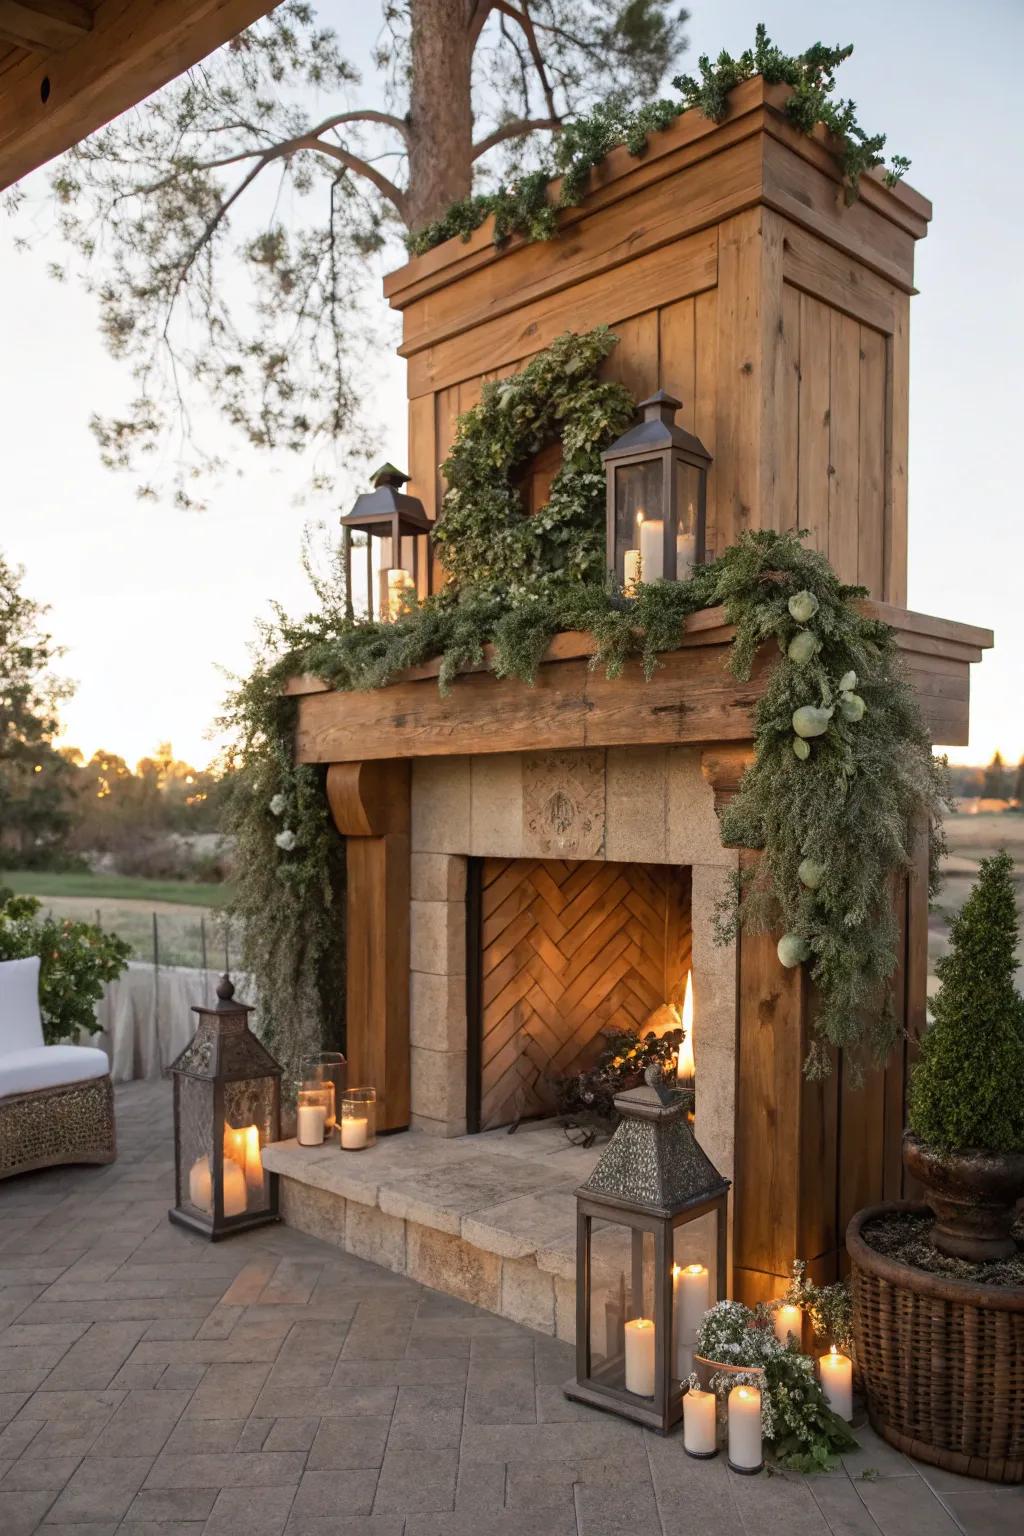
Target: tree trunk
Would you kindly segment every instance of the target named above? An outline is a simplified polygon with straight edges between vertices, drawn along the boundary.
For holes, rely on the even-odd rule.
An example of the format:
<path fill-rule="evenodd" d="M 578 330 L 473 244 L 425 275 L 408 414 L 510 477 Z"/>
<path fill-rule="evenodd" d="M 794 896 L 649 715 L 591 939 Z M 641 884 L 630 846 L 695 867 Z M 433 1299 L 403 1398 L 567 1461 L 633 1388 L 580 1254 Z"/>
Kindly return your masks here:
<path fill-rule="evenodd" d="M 470 0 L 412 0 L 408 217 L 410 229 L 417 230 L 441 215 L 451 203 L 467 196 L 472 188 L 472 116 L 471 85 L 472 50 L 469 35 Z"/>

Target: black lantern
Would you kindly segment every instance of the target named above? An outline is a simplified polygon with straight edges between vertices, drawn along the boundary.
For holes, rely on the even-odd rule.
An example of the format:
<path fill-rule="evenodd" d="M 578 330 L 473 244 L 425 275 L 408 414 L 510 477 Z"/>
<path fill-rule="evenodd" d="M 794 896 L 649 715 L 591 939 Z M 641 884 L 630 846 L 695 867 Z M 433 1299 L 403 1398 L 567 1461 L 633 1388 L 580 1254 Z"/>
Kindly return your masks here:
<path fill-rule="evenodd" d="M 233 984 L 225 974 L 217 987 L 217 1006 L 193 1008 L 199 1019 L 193 1039 L 173 1064 L 176 1186 L 176 1202 L 168 1218 L 214 1240 L 279 1219 L 277 1176 L 263 1171 L 262 1148 L 279 1138 L 281 1069 L 248 1027 L 249 1006 L 235 1001 Z"/>
<path fill-rule="evenodd" d="M 706 492 L 707 470 L 712 458 L 697 437 L 676 424 L 675 415 L 682 403 L 661 389 L 640 404 L 643 420 L 628 430 L 602 454 L 607 480 L 607 546 L 610 571 L 618 585 L 629 594 L 639 581 L 684 580 L 705 559 Z"/>
<path fill-rule="evenodd" d="M 420 538 L 430 532 L 431 525 L 421 502 L 400 489 L 410 478 L 388 462 L 372 476 L 373 490 L 358 496 L 352 510 L 341 517 L 345 572 L 350 613 L 354 605 L 353 534 L 361 534 L 365 542 L 366 617 L 383 622 L 394 619 L 402 613 L 408 598 L 414 597 L 418 591 Z"/>
<path fill-rule="evenodd" d="M 661 1084 L 659 1068 L 648 1068 L 648 1084 L 617 1096 L 613 1102 L 623 1118 L 592 1174 L 577 1191 L 577 1378 L 563 1389 L 569 1398 L 622 1414 L 664 1434 L 681 1416 L 681 1387 L 693 1367 L 697 1328 L 705 1311 L 724 1295 L 726 1276 L 726 1214 L 729 1183 L 716 1170 L 695 1139 L 686 1119 L 687 1094 Z"/>

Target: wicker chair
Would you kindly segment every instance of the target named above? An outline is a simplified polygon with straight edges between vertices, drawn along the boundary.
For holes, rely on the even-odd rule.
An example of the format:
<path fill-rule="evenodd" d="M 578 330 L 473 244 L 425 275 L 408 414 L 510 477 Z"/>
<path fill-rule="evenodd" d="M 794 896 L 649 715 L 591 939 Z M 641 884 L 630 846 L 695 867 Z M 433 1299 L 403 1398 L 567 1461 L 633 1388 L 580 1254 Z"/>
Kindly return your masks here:
<path fill-rule="evenodd" d="M 0 962 L 0 1178 L 59 1164 L 112 1162 L 117 1154 L 112 1084 L 105 1052 L 89 1047 L 44 1044 L 38 998 L 39 958 Z"/>

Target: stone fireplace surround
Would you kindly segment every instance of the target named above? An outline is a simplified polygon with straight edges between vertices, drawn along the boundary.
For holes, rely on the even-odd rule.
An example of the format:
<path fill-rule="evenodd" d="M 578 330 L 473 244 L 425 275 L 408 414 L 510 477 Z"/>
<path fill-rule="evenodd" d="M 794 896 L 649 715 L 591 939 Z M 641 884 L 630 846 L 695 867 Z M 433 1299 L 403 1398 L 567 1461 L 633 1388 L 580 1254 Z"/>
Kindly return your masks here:
<path fill-rule="evenodd" d="M 656 746 L 418 759 L 413 762 L 411 801 L 410 1017 L 412 1126 L 440 1138 L 466 1134 L 467 1024 L 466 880 L 467 857 L 550 858 L 690 866 L 692 874 L 693 973 L 695 998 L 694 1043 L 698 1086 L 696 1135 L 725 1176 L 732 1174 L 736 1043 L 736 954 L 733 946 L 716 946 L 712 934 L 712 912 L 729 873 L 737 868 L 737 853 L 722 846 L 712 790 L 703 777 L 697 748 Z"/>

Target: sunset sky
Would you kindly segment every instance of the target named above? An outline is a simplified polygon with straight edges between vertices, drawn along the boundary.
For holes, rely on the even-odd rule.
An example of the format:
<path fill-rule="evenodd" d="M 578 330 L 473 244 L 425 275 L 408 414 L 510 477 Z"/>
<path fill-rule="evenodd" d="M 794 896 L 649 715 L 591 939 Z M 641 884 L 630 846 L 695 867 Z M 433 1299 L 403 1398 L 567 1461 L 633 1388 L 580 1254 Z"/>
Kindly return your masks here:
<path fill-rule="evenodd" d="M 808 1 L 692 0 L 691 47 L 681 66 L 694 69 L 699 52 L 743 49 L 763 15 L 775 40 L 795 52 L 818 38 L 857 45 L 840 76 L 842 92 L 855 96 L 864 126 L 888 132 L 890 149 L 912 157 L 909 180 L 935 202 L 935 221 L 917 251 L 918 296 L 912 305 L 910 607 L 995 628 L 997 648 L 972 675 L 972 744 L 951 754 L 959 761 L 986 761 L 997 747 L 1013 762 L 1024 755 L 1024 605 L 1020 593 L 1024 532 L 1019 503 L 1022 403 L 1024 216 L 1019 195 L 1021 134 L 1014 70 L 1024 51 L 1024 6 L 1017 0 L 865 0 L 857 7 Z M 305 466 L 285 456 L 259 458 L 221 435 L 234 470 L 210 496 L 210 510 L 192 514 L 136 500 L 134 480 L 103 469 L 87 424 L 92 411 L 110 412 L 131 395 L 127 368 L 107 357 L 97 331 L 95 304 L 77 283 L 55 284 L 46 266 L 64 255 L 54 237 L 17 253 L 12 221 L 0 214 L 0 289 L 4 296 L 4 365 L 0 373 L 0 549 L 26 567 L 26 589 L 52 607 L 50 622 L 79 691 L 66 710 L 65 740 L 88 753 L 102 746 L 133 761 L 169 739 L 177 755 L 203 765 L 216 748 L 208 733 L 225 688 L 223 672 L 244 668 L 253 625 L 273 598 L 295 612 L 310 605 L 299 557 L 304 526 L 318 520 L 331 530 L 359 486 L 352 478 L 335 497 L 300 501 Z M 371 413 L 379 422 L 382 457 L 405 461 L 403 365 L 382 346 L 367 361 L 366 386 Z M 367 73 L 360 101 L 380 105 L 368 59 L 379 22 L 379 7 L 324 0 L 317 11 L 339 28 L 344 49 Z M 45 172 L 30 180 L 31 208 L 15 222 L 19 234 L 44 227 Z M 393 347 L 397 328 L 385 317 L 386 338 Z"/>

